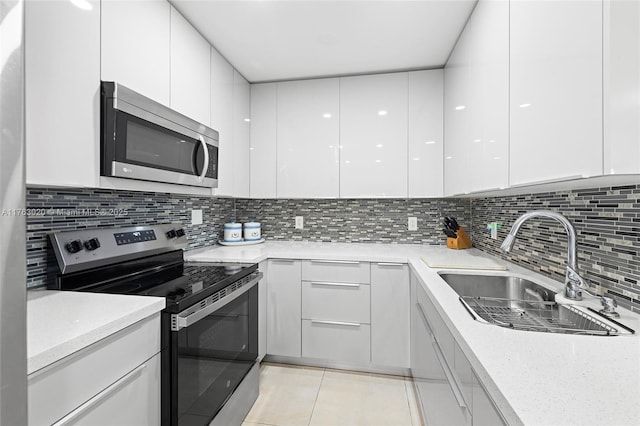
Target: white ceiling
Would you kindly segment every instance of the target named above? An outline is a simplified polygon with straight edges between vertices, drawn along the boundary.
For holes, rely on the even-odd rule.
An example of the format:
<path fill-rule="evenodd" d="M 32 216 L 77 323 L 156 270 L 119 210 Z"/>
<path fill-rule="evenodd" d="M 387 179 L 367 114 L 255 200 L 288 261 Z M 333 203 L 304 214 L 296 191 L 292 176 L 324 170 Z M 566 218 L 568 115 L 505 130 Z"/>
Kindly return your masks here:
<path fill-rule="evenodd" d="M 352 0 L 292 0 L 284 1 L 262 0 L 171 0 L 171 2 L 233 66 L 251 82 L 271 81 L 443 67 L 477 0 L 388 0 L 384 1 Z"/>

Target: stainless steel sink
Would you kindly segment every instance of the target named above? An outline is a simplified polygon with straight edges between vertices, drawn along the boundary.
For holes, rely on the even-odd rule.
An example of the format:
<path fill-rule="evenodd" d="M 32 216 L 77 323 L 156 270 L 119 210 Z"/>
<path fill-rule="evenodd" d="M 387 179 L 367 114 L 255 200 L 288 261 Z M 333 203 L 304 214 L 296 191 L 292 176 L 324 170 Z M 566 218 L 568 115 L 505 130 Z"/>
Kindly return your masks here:
<path fill-rule="evenodd" d="M 475 319 L 503 327 L 521 330 L 570 334 L 599 335 L 620 335 L 620 330 L 570 305 L 560 305 L 555 302 L 556 292 L 534 282 L 514 276 L 494 275 L 479 275 L 448 273 L 439 273 L 442 278 L 460 297 L 461 302 Z"/>

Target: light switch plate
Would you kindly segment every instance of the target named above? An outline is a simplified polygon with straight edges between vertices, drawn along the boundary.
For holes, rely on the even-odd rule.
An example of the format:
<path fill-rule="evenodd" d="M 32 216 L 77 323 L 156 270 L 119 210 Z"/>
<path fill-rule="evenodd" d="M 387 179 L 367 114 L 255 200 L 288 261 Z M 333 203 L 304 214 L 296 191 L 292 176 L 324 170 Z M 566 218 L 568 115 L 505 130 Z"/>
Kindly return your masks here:
<path fill-rule="evenodd" d="M 303 216 L 296 216 L 295 219 L 295 229 L 303 229 L 304 225 Z"/>
<path fill-rule="evenodd" d="M 408 217 L 408 230 L 411 231 L 417 231 L 417 217 Z"/>
<path fill-rule="evenodd" d="M 191 224 L 194 225 L 199 225 L 203 223 L 203 219 L 202 210 L 200 209 L 196 209 L 191 211 Z"/>

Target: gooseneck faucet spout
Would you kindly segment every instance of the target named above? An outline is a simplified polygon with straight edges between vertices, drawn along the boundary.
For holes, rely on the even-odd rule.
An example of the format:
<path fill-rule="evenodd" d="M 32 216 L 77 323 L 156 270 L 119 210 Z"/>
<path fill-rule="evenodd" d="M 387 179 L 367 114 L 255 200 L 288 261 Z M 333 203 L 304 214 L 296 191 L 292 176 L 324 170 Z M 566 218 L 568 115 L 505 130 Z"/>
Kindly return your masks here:
<path fill-rule="evenodd" d="M 574 300 L 582 300 L 582 291 L 586 288 L 586 284 L 582 277 L 578 274 L 576 233 L 574 227 L 568 219 L 560 214 L 552 211 L 539 210 L 526 213 L 520 216 L 514 223 L 509 233 L 501 245 L 501 249 L 505 252 L 510 252 L 514 245 L 516 236 L 523 223 L 532 218 L 537 217 L 553 219 L 561 223 L 566 231 L 568 238 L 568 244 L 567 263 L 565 279 L 565 289 L 564 294 L 566 298 Z"/>

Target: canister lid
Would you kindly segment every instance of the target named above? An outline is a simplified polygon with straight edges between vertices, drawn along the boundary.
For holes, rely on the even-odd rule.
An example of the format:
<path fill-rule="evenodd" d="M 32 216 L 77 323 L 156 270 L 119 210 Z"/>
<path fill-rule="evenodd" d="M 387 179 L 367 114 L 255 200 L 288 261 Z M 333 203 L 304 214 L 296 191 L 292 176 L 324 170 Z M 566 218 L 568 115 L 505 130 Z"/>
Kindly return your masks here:
<path fill-rule="evenodd" d="M 232 230 L 240 229 L 242 228 L 242 224 L 240 223 L 231 222 L 229 223 L 225 223 L 224 225 L 224 229 L 227 230 L 227 229 Z"/>

